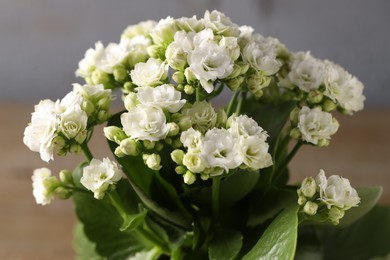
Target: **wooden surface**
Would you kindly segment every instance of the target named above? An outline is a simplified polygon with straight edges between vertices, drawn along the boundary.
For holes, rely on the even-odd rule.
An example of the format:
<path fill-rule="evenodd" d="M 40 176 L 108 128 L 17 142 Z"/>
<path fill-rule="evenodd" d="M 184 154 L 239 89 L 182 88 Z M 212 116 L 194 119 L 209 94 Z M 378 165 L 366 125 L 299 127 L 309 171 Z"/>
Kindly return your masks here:
<path fill-rule="evenodd" d="M 0 122 L 2 122 L 0 132 L 0 259 L 75 259 L 72 244 L 72 230 L 76 219 L 71 201 L 63 201 L 57 200 L 46 206 L 36 205 L 32 195 L 31 176 L 33 169 L 41 167 L 48 167 L 55 173 L 64 168 L 72 169 L 81 161 L 81 157 L 71 156 L 64 158 L 56 157 L 54 162 L 47 164 L 39 159 L 39 155 L 30 151 L 24 146 L 22 141 L 24 128 L 30 120 L 30 115 L 33 109 L 33 105 L 6 104 L 2 103 L 0 107 Z M 320 149 L 306 146 L 301 149 L 291 165 L 292 178 L 290 182 L 299 182 L 306 176 L 315 176 L 322 167 L 328 175 L 336 174 L 349 178 L 353 186 L 383 185 L 384 191 L 380 203 L 390 205 L 390 110 L 372 109 L 367 109 L 351 117 L 342 115 L 338 117 L 341 124 L 339 131 L 333 139 L 329 147 Z M 93 140 L 94 144 L 99 150 L 92 148 L 98 158 L 105 156 L 107 149 L 103 140 Z"/>

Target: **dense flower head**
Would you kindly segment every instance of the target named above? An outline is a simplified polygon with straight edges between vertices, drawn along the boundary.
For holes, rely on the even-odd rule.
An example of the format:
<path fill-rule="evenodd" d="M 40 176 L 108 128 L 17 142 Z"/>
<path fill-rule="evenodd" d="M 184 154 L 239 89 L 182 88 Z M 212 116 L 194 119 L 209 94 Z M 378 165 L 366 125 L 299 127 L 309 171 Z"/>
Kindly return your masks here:
<path fill-rule="evenodd" d="M 34 170 L 32 178 L 33 194 L 37 204 L 46 205 L 50 203 L 55 196 L 54 192 L 55 190 L 58 186 L 58 180 L 53 176 L 49 168 L 40 168 L 35 170 Z"/>

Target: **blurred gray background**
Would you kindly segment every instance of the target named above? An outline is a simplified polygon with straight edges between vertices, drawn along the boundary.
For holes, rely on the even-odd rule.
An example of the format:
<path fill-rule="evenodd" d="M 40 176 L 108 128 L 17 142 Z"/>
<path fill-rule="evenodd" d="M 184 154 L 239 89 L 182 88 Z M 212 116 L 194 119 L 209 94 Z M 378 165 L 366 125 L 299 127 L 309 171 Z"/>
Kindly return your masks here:
<path fill-rule="evenodd" d="M 176 18 L 195 15 L 202 17 L 206 9 L 217 9 L 225 13 L 238 25 L 250 25 L 263 35 L 276 37 L 292 51 L 311 51 L 314 56 L 336 62 L 358 77 L 366 85 L 365 92 L 368 106 L 390 106 L 390 0 L 324 0 L 201 0 L 197 1 L 189 0 L 73 0 L 0 0 L 0 103 L 5 101 L 35 103 L 44 98 L 58 99 L 71 90 L 71 83 L 82 81 L 74 76 L 77 65 L 87 49 L 93 46 L 96 41 L 101 40 L 105 46 L 110 42 L 117 42 L 122 31 L 128 25 L 149 19 L 158 20 L 170 16 Z"/>

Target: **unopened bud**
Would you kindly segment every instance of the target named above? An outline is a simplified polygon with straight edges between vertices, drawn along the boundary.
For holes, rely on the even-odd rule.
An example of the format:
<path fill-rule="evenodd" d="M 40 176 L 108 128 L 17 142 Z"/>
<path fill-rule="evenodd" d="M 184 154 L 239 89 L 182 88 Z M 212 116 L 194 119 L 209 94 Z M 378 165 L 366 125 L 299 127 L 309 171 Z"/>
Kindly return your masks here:
<path fill-rule="evenodd" d="M 332 110 L 336 109 L 337 105 L 332 101 L 328 99 L 326 100 L 325 101 L 322 106 L 322 109 L 327 112 L 334 111 Z"/>
<path fill-rule="evenodd" d="M 185 76 L 183 72 L 181 71 L 175 71 L 177 72 L 173 73 L 172 78 L 176 83 L 180 84 L 185 82 Z"/>
<path fill-rule="evenodd" d="M 193 86 L 187 84 L 187 85 L 184 86 L 184 92 L 189 95 L 192 95 L 193 94 L 195 90 Z"/>
<path fill-rule="evenodd" d="M 234 64 L 233 67 L 233 72 L 227 77 L 231 79 L 238 77 L 240 74 L 241 76 L 241 68 L 238 64 Z"/>
<path fill-rule="evenodd" d="M 125 132 L 120 128 L 116 126 L 107 126 L 109 127 L 104 127 L 104 129 L 103 129 L 105 137 L 109 140 L 118 144 L 120 144 L 121 141 L 127 138 L 127 136 Z"/>
<path fill-rule="evenodd" d="M 298 199 L 298 204 L 301 206 L 303 206 L 307 201 L 306 197 L 302 196 L 299 196 Z"/>
<path fill-rule="evenodd" d="M 161 161 L 161 157 L 157 154 L 143 154 L 143 159 L 146 165 L 151 169 L 156 171 L 160 170 L 162 166 L 160 165 Z"/>
<path fill-rule="evenodd" d="M 175 169 L 175 171 L 176 173 L 181 175 L 186 173 L 187 170 L 185 166 L 180 165 L 181 166 L 177 166 Z"/>
<path fill-rule="evenodd" d="M 127 92 L 131 92 L 133 91 L 135 86 L 134 85 L 132 82 L 128 81 L 129 82 L 124 83 L 123 87 L 126 93 Z"/>
<path fill-rule="evenodd" d="M 184 116 L 179 120 L 178 124 L 180 128 L 181 131 L 184 131 L 188 129 L 192 126 L 192 122 L 190 117 L 188 116 Z"/>
<path fill-rule="evenodd" d="M 92 80 L 94 84 L 94 85 L 103 84 L 109 83 L 110 79 L 108 74 L 100 70 L 96 69 L 92 74 Z"/>
<path fill-rule="evenodd" d="M 158 142 L 157 144 L 156 142 L 155 148 L 157 151 L 161 151 L 163 149 L 164 145 L 162 143 Z"/>
<path fill-rule="evenodd" d="M 109 117 L 109 115 L 108 111 L 104 110 L 100 110 L 98 113 L 97 117 L 98 121 L 99 122 L 101 123 L 107 121 Z"/>
<path fill-rule="evenodd" d="M 87 132 L 85 129 L 84 131 L 80 131 L 75 137 L 76 138 L 74 138 L 77 143 L 82 144 L 85 140 L 87 136 Z"/>
<path fill-rule="evenodd" d="M 128 80 L 128 73 L 126 69 L 122 66 L 115 66 L 113 69 L 113 71 L 114 79 L 119 82 L 124 82 L 127 78 Z"/>
<path fill-rule="evenodd" d="M 143 140 L 143 145 L 145 148 L 146 149 L 150 150 L 155 148 L 156 142 L 147 140 Z"/>
<path fill-rule="evenodd" d="M 124 104 L 125 108 L 129 111 L 132 108 L 138 105 L 139 103 L 136 93 L 132 92 L 131 92 L 125 96 L 124 100 Z"/>
<path fill-rule="evenodd" d="M 318 140 L 317 146 L 320 147 L 324 147 L 328 146 L 330 142 L 329 139 L 327 139 L 323 138 L 323 139 Z"/>
<path fill-rule="evenodd" d="M 57 150 L 61 150 L 66 144 L 66 143 L 65 139 L 61 136 L 57 136 L 53 139 L 52 143 Z"/>
<path fill-rule="evenodd" d="M 301 187 L 300 189 L 303 195 L 308 198 L 312 198 L 315 195 L 317 187 L 315 180 L 311 177 L 306 177 L 302 182 Z"/>
<path fill-rule="evenodd" d="M 60 181 L 66 185 L 73 185 L 73 179 L 72 172 L 68 170 L 64 170 L 66 169 L 62 170 L 61 170 L 59 174 Z"/>
<path fill-rule="evenodd" d="M 299 139 L 301 138 L 301 133 L 298 128 L 293 128 L 292 130 L 291 128 L 290 135 L 291 137 L 298 140 Z"/>
<path fill-rule="evenodd" d="M 297 107 L 295 107 L 290 113 L 289 117 L 293 124 L 297 124 L 299 119 L 299 115 L 300 109 Z"/>
<path fill-rule="evenodd" d="M 344 210 L 338 208 L 333 206 L 329 211 L 328 216 L 330 221 L 335 225 L 339 224 L 340 219 L 343 218 L 345 213 Z"/>
<path fill-rule="evenodd" d="M 134 139 L 130 138 L 126 138 L 120 142 L 120 147 L 123 153 L 127 155 L 133 156 L 137 156 L 140 152 L 140 143 Z"/>
<path fill-rule="evenodd" d="M 120 146 L 116 147 L 116 148 L 114 152 L 115 156 L 116 156 L 120 158 L 126 156 L 125 152 L 124 154 Z"/>
<path fill-rule="evenodd" d="M 192 82 L 196 80 L 196 77 L 195 76 L 189 68 L 187 68 L 184 70 L 184 74 L 186 78 L 187 83 L 188 82 Z"/>
<path fill-rule="evenodd" d="M 319 205 L 315 203 L 310 201 L 309 202 L 308 200 L 303 208 L 304 213 L 306 213 L 308 215 L 312 216 L 316 214 L 317 212 L 318 206 Z"/>
<path fill-rule="evenodd" d="M 80 152 L 81 152 L 81 146 L 78 144 L 72 144 L 69 149 L 70 152 L 76 154 Z"/>
<path fill-rule="evenodd" d="M 66 188 L 62 187 L 57 187 L 54 191 L 54 193 L 53 193 L 56 198 L 64 200 L 68 199 L 72 195 L 72 191 Z"/>
<path fill-rule="evenodd" d="M 171 122 L 167 124 L 169 128 L 169 131 L 168 136 L 176 136 L 179 132 L 180 130 L 179 125 L 173 122 Z"/>
<path fill-rule="evenodd" d="M 226 83 L 229 88 L 233 91 L 234 91 L 238 88 L 239 88 L 242 83 L 243 83 L 244 79 L 244 77 L 243 76 L 240 76 L 233 78 L 227 81 Z"/>
<path fill-rule="evenodd" d="M 241 61 L 241 62 L 236 63 L 240 66 L 241 70 L 240 68 L 240 75 L 241 75 L 245 74 L 248 70 L 250 66 L 249 65 L 248 63 L 244 62 Z"/>
<path fill-rule="evenodd" d="M 183 175 L 184 183 L 185 183 L 189 185 L 193 184 L 195 182 L 196 178 L 195 174 L 190 171 L 188 171 Z"/>
<path fill-rule="evenodd" d="M 225 126 L 227 121 L 227 115 L 225 110 L 224 109 L 220 109 L 219 111 L 218 109 L 217 116 L 217 120 L 216 122 L 217 126 Z"/>
<path fill-rule="evenodd" d="M 323 93 L 318 90 L 311 90 L 308 94 L 307 98 L 309 102 L 309 103 L 313 104 L 317 104 L 321 102 L 323 98 Z"/>
<path fill-rule="evenodd" d="M 81 105 L 82 110 L 88 115 L 90 115 L 94 112 L 95 108 L 95 107 L 92 102 L 88 100 L 84 100 Z"/>
<path fill-rule="evenodd" d="M 183 150 L 179 149 L 175 149 L 177 150 L 172 151 L 170 155 L 171 155 L 171 159 L 177 164 L 182 164 L 184 155 L 185 154 Z"/>

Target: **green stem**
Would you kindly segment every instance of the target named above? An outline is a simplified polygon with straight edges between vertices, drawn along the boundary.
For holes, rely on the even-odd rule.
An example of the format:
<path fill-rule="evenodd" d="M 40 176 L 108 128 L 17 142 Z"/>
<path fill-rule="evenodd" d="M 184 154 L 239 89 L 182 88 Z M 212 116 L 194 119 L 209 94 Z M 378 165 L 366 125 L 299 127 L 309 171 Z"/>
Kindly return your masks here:
<path fill-rule="evenodd" d="M 157 247 L 163 252 L 169 255 L 170 253 L 169 249 L 166 246 L 160 239 L 150 232 L 142 227 L 143 226 L 138 226 L 133 232 L 135 233 L 137 237 L 141 239 L 145 244 L 150 245 Z"/>
<path fill-rule="evenodd" d="M 93 159 L 93 156 L 88 146 L 88 145 L 87 141 L 85 141 L 80 145 L 83 153 L 86 158 L 89 162 Z"/>
<path fill-rule="evenodd" d="M 234 105 L 236 103 L 237 97 L 240 91 L 239 87 L 234 93 L 230 101 L 226 112 L 228 118 L 231 114 L 232 114 Z"/>
<path fill-rule="evenodd" d="M 219 177 L 214 177 L 212 180 L 212 210 L 213 218 L 214 220 L 218 219 L 220 207 L 220 185 L 221 177 L 217 176 Z"/>
<path fill-rule="evenodd" d="M 238 115 L 239 114 L 240 114 L 243 103 L 246 99 L 246 96 L 247 92 L 242 92 L 241 95 L 241 97 L 238 102 L 235 113 Z"/>
<path fill-rule="evenodd" d="M 196 89 L 196 102 L 198 102 L 202 101 L 202 94 L 201 96 L 202 87 L 199 85 Z"/>
<path fill-rule="evenodd" d="M 282 171 L 288 164 L 295 155 L 300 148 L 303 144 L 303 142 L 299 141 L 298 141 L 288 155 L 281 164 L 278 165 L 275 171 L 275 173 L 278 173 L 278 171 Z M 277 180 L 280 175 L 278 176 L 276 176 L 275 181 Z"/>

